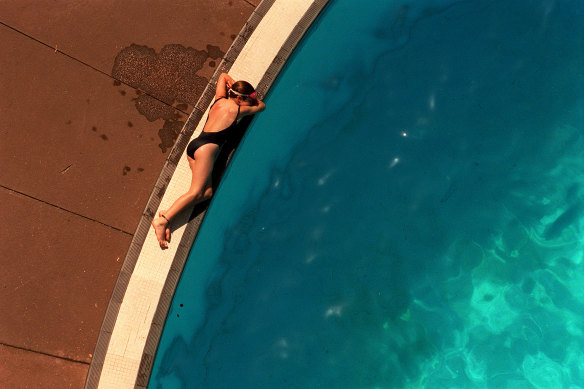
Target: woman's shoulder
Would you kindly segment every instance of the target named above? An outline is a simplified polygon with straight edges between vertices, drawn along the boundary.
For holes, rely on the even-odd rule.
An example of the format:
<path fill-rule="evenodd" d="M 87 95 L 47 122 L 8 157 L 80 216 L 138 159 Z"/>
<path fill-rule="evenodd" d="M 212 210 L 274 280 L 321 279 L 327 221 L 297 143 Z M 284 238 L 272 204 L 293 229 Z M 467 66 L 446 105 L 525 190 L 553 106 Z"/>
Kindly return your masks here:
<path fill-rule="evenodd" d="M 212 111 L 220 114 L 222 113 L 226 114 L 230 114 L 234 112 L 238 112 L 238 105 L 233 102 L 229 101 L 229 99 L 225 98 L 220 98 L 216 100 L 215 101 L 212 106 Z"/>

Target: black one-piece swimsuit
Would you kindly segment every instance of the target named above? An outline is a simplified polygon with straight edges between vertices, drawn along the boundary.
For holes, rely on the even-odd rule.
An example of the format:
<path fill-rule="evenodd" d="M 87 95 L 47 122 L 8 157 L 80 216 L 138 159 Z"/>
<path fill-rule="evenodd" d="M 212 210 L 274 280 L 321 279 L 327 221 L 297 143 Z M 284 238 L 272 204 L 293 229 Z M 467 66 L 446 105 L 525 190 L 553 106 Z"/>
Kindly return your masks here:
<path fill-rule="evenodd" d="M 193 139 L 187 146 L 187 154 L 190 158 L 194 158 L 194 154 L 197 149 L 202 146 L 209 143 L 217 144 L 220 147 L 224 145 L 227 140 L 235 130 L 237 123 L 237 118 L 240 112 L 240 106 L 238 106 L 238 113 L 235 119 L 232 124 L 228 127 L 220 131 L 214 132 L 208 132 L 202 131 L 197 138 Z M 211 107 L 212 108 L 215 103 L 221 99 L 226 97 L 220 97 L 215 101 Z"/>

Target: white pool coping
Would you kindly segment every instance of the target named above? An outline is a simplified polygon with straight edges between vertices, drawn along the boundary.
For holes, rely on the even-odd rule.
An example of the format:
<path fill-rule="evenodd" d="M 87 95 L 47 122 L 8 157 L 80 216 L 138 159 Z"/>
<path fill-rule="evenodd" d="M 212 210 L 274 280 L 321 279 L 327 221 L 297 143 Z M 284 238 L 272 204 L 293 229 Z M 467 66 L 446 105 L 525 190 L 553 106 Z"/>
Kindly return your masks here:
<path fill-rule="evenodd" d="M 210 84 L 185 125 L 183 132 L 193 134 L 178 140 L 169 157 L 136 233 L 120 275 L 102 327 L 86 383 L 86 388 L 139 388 L 147 386 L 156 349 L 168 307 L 182 268 L 173 268 L 176 258 L 180 255 L 183 265 L 202 218 L 188 221 L 190 212 L 184 212 L 172 222 L 179 227 L 173 231 L 171 244 L 167 250 L 161 250 L 150 223 L 159 210 L 167 209 L 178 196 L 186 192 L 190 184 L 191 172 L 183 152 L 187 142 L 202 131 L 218 75 L 225 68 L 234 79 L 244 79 L 257 86 L 260 94 L 264 95 L 296 44 L 328 0 L 264 0 L 256 9 L 227 54 Z M 170 277 L 173 287 L 167 292 Z M 152 338 L 153 326 L 157 335 Z M 160 306 L 164 299 L 164 308 Z M 158 313 L 158 320 L 154 320 Z"/>

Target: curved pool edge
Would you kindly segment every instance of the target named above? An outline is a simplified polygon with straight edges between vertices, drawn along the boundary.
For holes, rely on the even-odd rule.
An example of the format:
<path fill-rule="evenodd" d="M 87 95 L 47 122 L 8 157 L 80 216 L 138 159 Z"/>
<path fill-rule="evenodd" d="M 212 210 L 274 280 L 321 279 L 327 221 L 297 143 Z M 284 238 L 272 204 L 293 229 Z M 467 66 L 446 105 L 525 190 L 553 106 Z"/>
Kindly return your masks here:
<path fill-rule="evenodd" d="M 167 250 L 161 251 L 151 228 L 151 221 L 158 211 L 166 206 L 189 187 L 190 171 L 183 156 L 184 150 L 192 137 L 198 135 L 204 125 L 203 118 L 214 97 L 215 85 L 221 72 L 229 72 L 235 79 L 246 79 L 257 86 L 259 93 L 265 96 L 295 48 L 314 21 L 327 4 L 329 0 L 263 0 L 255 9 L 224 57 L 217 71 L 210 80 L 186 122 L 165 163 L 138 225 L 113 291 L 103 322 L 86 379 L 85 388 L 145 388 L 148 384 L 156 352 L 170 305 L 183 268 L 205 214 L 205 208 L 201 209 L 192 220 L 188 215 L 192 212 L 184 212 L 183 220 L 177 220 L 180 227 L 173 231 L 174 244 Z"/>

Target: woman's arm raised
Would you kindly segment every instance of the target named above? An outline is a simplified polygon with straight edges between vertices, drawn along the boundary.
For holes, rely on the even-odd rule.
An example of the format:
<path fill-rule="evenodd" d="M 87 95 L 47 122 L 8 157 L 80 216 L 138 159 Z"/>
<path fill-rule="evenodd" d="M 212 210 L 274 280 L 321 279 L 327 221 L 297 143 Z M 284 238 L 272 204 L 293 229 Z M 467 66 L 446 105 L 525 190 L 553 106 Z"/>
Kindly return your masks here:
<path fill-rule="evenodd" d="M 227 91 L 235 81 L 234 82 L 233 78 L 226 73 L 222 73 L 218 79 L 216 87 L 215 100 L 219 98 L 226 97 L 227 97 Z"/>
<path fill-rule="evenodd" d="M 261 100 L 257 99 L 255 104 L 253 105 L 245 106 L 241 106 L 241 112 L 244 116 L 251 115 L 258 113 L 264 110 L 266 106 L 265 105 Z"/>

